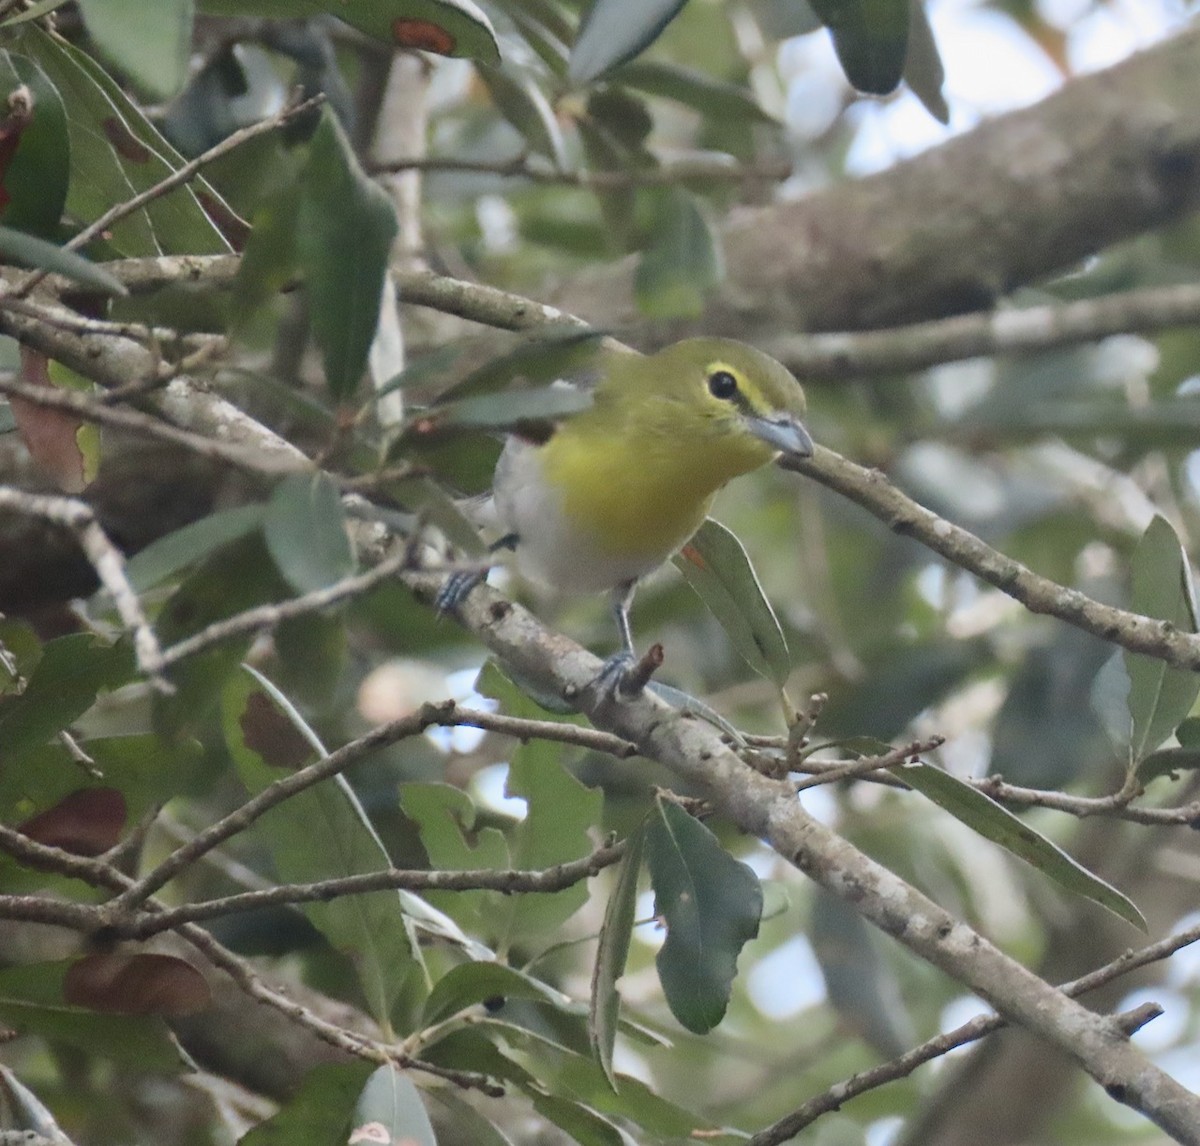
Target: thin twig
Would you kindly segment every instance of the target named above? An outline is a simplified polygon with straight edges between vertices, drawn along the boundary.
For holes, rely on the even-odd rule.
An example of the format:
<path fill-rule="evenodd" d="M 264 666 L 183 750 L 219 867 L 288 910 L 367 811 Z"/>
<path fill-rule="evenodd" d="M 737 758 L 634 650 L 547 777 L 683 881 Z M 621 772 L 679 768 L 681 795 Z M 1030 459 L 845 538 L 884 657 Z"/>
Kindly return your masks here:
<path fill-rule="evenodd" d="M 522 179 L 536 184 L 561 185 L 592 189 L 616 189 L 628 187 L 667 186 L 698 180 L 709 182 L 779 182 L 791 176 L 794 170 L 790 164 L 750 165 L 699 158 L 663 159 L 659 166 L 624 170 L 567 170 L 535 165 L 523 154 L 510 160 L 494 162 L 443 157 L 409 158 L 373 165 L 372 172 L 392 174 L 412 170 L 433 173 L 463 173 Z"/>
<path fill-rule="evenodd" d="M 416 892 L 489 890 L 504 893 L 552 893 L 577 884 L 619 861 L 625 851 L 623 843 L 597 849 L 581 859 L 538 870 L 406 870 L 393 868 L 304 884 L 290 884 L 167 908 L 153 914 L 140 914 L 127 924 L 117 924 L 112 928 L 120 938 L 144 939 L 187 922 L 196 922 L 279 905 L 329 901 L 346 896 L 398 889 Z M 0 903 L 0 918 L 6 907 Z"/>
<path fill-rule="evenodd" d="M 120 618 L 133 637 L 135 655 L 139 669 L 159 691 L 169 692 L 174 690 L 163 675 L 164 662 L 157 638 L 126 575 L 124 557 L 101 527 L 89 505 L 72 497 L 35 494 L 0 485 L 0 507 L 51 522 L 69 530 L 75 537 L 101 583 L 111 596 Z"/>
<path fill-rule="evenodd" d="M 878 756 L 861 758 L 812 774 L 806 779 L 794 782 L 793 787 L 798 792 L 817 786 L 858 778 L 878 772 L 887 773 L 889 769 L 901 766 L 911 759 L 915 760 L 921 754 L 933 751 L 942 746 L 946 740 L 941 736 L 934 736 L 922 741 L 915 741 Z"/>
<path fill-rule="evenodd" d="M 950 1031 L 932 1038 L 892 1060 L 857 1074 L 834 1085 L 751 1138 L 746 1146 L 775 1146 L 793 1137 L 823 1114 L 837 1110 L 850 1099 L 911 1074 L 916 1068 L 956 1048 L 978 1040 L 1008 1025 L 1000 1016 L 992 1014 L 977 1017 Z M 1169 957 L 1178 951 L 1200 940 L 1200 924 L 1135 951 L 1131 950 L 1092 972 L 1061 986 L 1062 993 L 1075 998 L 1094 990 L 1134 970 Z M 1140 1009 L 1133 1018 L 1139 1020 L 1143 1017 Z"/>
<path fill-rule="evenodd" d="M 378 1041 L 325 1020 L 299 1002 L 268 986 L 249 963 L 227 949 L 205 930 L 193 923 L 180 923 L 175 931 L 228 975 L 248 995 L 276 1009 L 329 1044 L 351 1055 L 377 1062 L 394 1062 L 403 1067 L 424 1071 L 462 1086 L 478 1089 L 493 1097 L 502 1096 L 504 1090 L 483 1074 L 437 1066 L 407 1054 L 402 1049 Z M 79 857 L 35 842 L 6 826 L 0 824 L 0 849 L 32 866 L 81 879 L 92 885 L 121 893 L 133 889 L 135 881 L 106 862 Z M 94 906 L 47 899 L 13 908 L 10 916 L 88 931 L 104 925 L 106 905 Z M 145 901 L 144 910 L 153 913 L 165 910 L 165 905 L 152 898 Z M 31 900 L 35 897 L 3 897 L 3 907 L 10 907 L 16 899 Z"/>
<path fill-rule="evenodd" d="M 189 161 L 152 186 L 123 202 L 115 205 L 75 235 L 64 245 L 64 249 L 73 250 L 81 248 L 115 223 L 193 179 L 205 166 L 257 136 L 276 130 L 296 117 L 324 102 L 325 96 L 320 93 L 299 103 L 290 102 L 270 117 L 235 131 L 199 156 Z M 18 298 L 25 296 L 45 278 L 48 272 L 40 269 L 33 272 L 13 289 Z"/>
<path fill-rule="evenodd" d="M 248 801 L 195 836 L 106 906 L 109 922 L 117 929 L 136 907 L 175 876 L 225 840 L 242 831 L 277 804 L 342 771 L 372 751 L 418 734 L 430 727 L 466 725 L 491 730 L 524 739 L 540 738 L 572 743 L 626 757 L 632 754 L 632 746 L 620 738 L 570 724 L 529 720 L 470 710 L 449 701 L 424 705 L 415 713 L 375 729 L 321 759 L 271 784 Z"/>
<path fill-rule="evenodd" d="M 880 471 L 864 468 L 819 445 L 812 460 L 786 462 L 786 468 L 797 470 L 855 502 L 900 535 L 907 536 L 1012 597 L 1033 613 L 1054 616 L 1103 640 L 1187 670 L 1200 670 L 1200 636 L 1182 631 L 1169 622 L 1111 606 L 1033 572 L 1028 567 L 994 549 L 973 534 L 926 509 L 894 487 Z"/>
<path fill-rule="evenodd" d="M 230 464 L 245 472 L 276 477 L 305 470 L 303 463 L 275 452 L 265 454 L 240 444 L 224 442 L 182 429 L 153 415 L 137 410 L 114 407 L 81 393 L 60 388 L 34 385 L 9 378 L 0 377 L 0 394 L 18 397 L 45 407 L 70 412 L 87 421 L 109 426 L 182 447 L 199 456 Z"/>

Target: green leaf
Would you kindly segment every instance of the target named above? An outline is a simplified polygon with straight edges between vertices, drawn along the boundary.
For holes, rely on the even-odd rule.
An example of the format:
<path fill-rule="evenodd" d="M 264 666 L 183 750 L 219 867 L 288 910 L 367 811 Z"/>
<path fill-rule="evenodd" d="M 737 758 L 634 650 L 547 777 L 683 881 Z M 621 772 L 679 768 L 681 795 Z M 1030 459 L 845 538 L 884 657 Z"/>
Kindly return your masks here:
<path fill-rule="evenodd" d="M 439 783 L 410 783 L 400 786 L 401 806 L 405 815 L 417 824 L 422 843 L 433 870 L 511 869 L 507 839 L 498 828 L 479 825 L 477 810 L 469 795 L 459 788 Z M 427 901 L 444 910 L 465 927 L 477 933 L 491 931 L 490 918 L 501 910 L 495 893 L 484 891 L 425 893 Z"/>
<path fill-rule="evenodd" d="M 614 1092 L 617 1088 L 612 1062 L 620 1008 L 620 997 L 616 985 L 625 970 L 634 920 L 645 835 L 644 825 L 640 825 L 627 839 L 626 852 L 619 866 L 616 885 L 612 890 L 606 908 L 592 975 L 588 1029 L 593 1052 Z"/>
<path fill-rule="evenodd" d="M 1153 779 L 1179 772 L 1200 769 L 1200 717 L 1188 717 L 1178 727 L 1175 733 L 1181 747 L 1161 749 L 1150 754 L 1142 761 L 1137 770 L 1138 777 L 1144 784 Z"/>
<path fill-rule="evenodd" d="M 279 877 L 284 882 L 300 883 L 383 870 L 390 865 L 386 851 L 345 779 L 339 775 L 291 797 L 256 822 L 249 831 L 268 845 Z M 422 960 L 397 891 L 382 891 L 304 905 L 302 911 L 331 944 L 350 958 L 374 1017 L 386 1026 L 391 1008 L 410 976 L 423 971 Z M 259 676 L 246 670 L 230 678 L 222 695 L 223 726 L 227 745 L 242 783 L 253 796 L 277 779 L 319 755 L 313 748 L 315 737 L 291 706 Z"/>
<path fill-rule="evenodd" d="M 391 1063 L 381 1066 L 371 1075 L 355 1107 L 351 1141 L 377 1141 L 372 1135 L 379 1126 L 388 1133 L 388 1142 L 410 1146 L 437 1146 L 436 1137 L 419 1093 L 414 1084 Z"/>
<path fill-rule="evenodd" d="M 215 549 L 187 574 L 160 611 L 155 625 L 161 642 L 165 648 L 245 609 L 285 598 L 289 593 L 267 551 L 260 531 L 255 530 Z M 208 718 L 229 675 L 236 670 L 253 637 L 245 634 L 227 639 L 172 666 L 169 676 L 177 691 L 172 695 L 156 697 L 154 711 L 155 727 L 171 736 L 182 730 L 195 729 Z"/>
<path fill-rule="evenodd" d="M 70 135 L 72 174 L 66 204 L 67 212 L 86 224 L 116 204 L 154 187 L 185 162 L 104 70 L 84 53 L 33 25 L 22 25 L 13 38 L 23 52 L 36 59 L 58 91 L 66 108 Z M 105 241 L 117 255 L 128 257 L 180 254 L 197 255 L 229 252 L 229 246 L 201 205 L 201 198 L 226 216 L 233 213 L 204 177 L 198 175 L 186 186 L 154 199 L 107 229 Z"/>
<path fill-rule="evenodd" d="M 625 1140 L 615 1125 L 583 1104 L 559 1096 L 535 1092 L 531 1095 L 534 1108 L 541 1115 L 565 1132 L 581 1146 L 624 1146 Z"/>
<path fill-rule="evenodd" d="M 65 107 L 58 91 L 41 67 L 33 59 L 0 50 L 0 91 L 9 102 L 4 129 L 4 147 L 0 155 L 0 224 L 50 240 L 57 236 L 67 196 L 71 170 L 70 139 Z M 27 92 L 25 115 L 14 100 L 16 92 L 23 89 Z"/>
<path fill-rule="evenodd" d="M 596 375 L 595 363 L 603 333 L 595 330 L 566 327 L 552 329 L 525 339 L 508 352 L 493 358 L 439 395 L 438 404 L 520 388 L 544 386 L 558 380 L 588 379 Z"/>
<path fill-rule="evenodd" d="M 298 19 L 326 13 L 335 16 L 368 35 L 403 48 L 418 49 L 456 57 L 467 57 L 494 64 L 500 59 L 495 33 L 486 15 L 472 0 L 357 0 L 352 4 L 331 0 L 198 0 L 201 11 L 228 16 L 251 15 L 283 20 Z"/>
<path fill-rule="evenodd" d="M 45 643 L 43 654 L 21 694 L 0 698 L 0 739 L 5 765 L 12 766 L 26 753 L 70 725 L 91 707 L 101 690 L 110 690 L 128 682 L 134 675 L 134 660 L 128 644 L 110 644 L 87 632 L 58 638 Z"/>
<path fill-rule="evenodd" d="M 613 82 L 629 86 L 651 95 L 671 99 L 690 107 L 708 119 L 716 121 L 757 122 L 775 124 L 779 122 L 760 106 L 752 91 L 743 86 L 714 78 L 708 73 L 666 61 L 639 60 L 622 66 L 612 77 Z"/>
<path fill-rule="evenodd" d="M 58 804 L 70 794 L 98 788 L 116 789 L 124 800 L 127 823 L 137 822 L 143 814 L 173 797 L 203 790 L 207 775 L 197 742 L 185 739 L 167 743 L 151 733 L 86 739 L 83 746 L 102 775 L 89 776 L 70 766 L 62 744 L 53 741 L 25 755 L 23 767 L 0 769 L 0 822 L 19 822 Z"/>
<path fill-rule="evenodd" d="M 523 1061 L 532 1062 L 536 1077 L 543 1083 L 548 1082 L 555 1093 L 566 1095 L 600 1115 L 622 1121 L 632 1120 L 647 1132 L 641 1139 L 649 1142 L 688 1141 L 697 1128 L 714 1129 L 711 1122 L 664 1099 L 642 1080 L 620 1073 L 615 1075 L 615 1091 L 594 1058 L 565 1046 L 563 1041 L 544 1034 L 540 1024 L 515 1030 L 510 1026 L 504 1036 L 514 1048 L 523 1051 Z M 493 1019 L 488 1023 L 498 1029 L 504 1025 Z"/>
<path fill-rule="evenodd" d="M 910 19 L 909 0 L 810 0 L 811 5 L 830 32 L 839 61 L 850 83 L 860 91 L 884 96 L 895 90 L 902 77 L 907 57 Z"/>
<path fill-rule="evenodd" d="M 268 551 L 290 586 L 301 594 L 329 587 L 355 573 L 355 561 L 346 530 L 340 496 L 332 481 L 325 474 L 303 475 L 286 476 L 275 488 L 266 511 L 263 529 Z"/>
<path fill-rule="evenodd" d="M 376 330 L 391 246 L 398 226 L 394 209 L 386 194 L 362 171 L 343 132 L 331 112 L 326 107 L 312 138 L 295 222 L 296 252 L 308 292 L 313 333 L 322 353 L 327 384 L 334 399 L 340 402 L 350 398 L 366 367 L 368 354 Z"/>
<path fill-rule="evenodd" d="M 6 226 L 0 226 L 0 262 L 39 268 L 64 276 L 108 294 L 124 295 L 128 293 L 126 286 L 100 266 L 71 250 Z"/>
<path fill-rule="evenodd" d="M 160 583 L 219 548 L 261 527 L 267 508 L 260 504 L 250 504 L 216 512 L 156 540 L 129 560 L 125 571 L 135 591 L 142 592 Z"/>
<path fill-rule="evenodd" d="M 486 86 L 498 111 L 521 135 L 530 149 L 546 158 L 558 169 L 566 167 L 566 157 L 563 139 L 553 108 L 536 83 L 522 70 L 512 65 L 504 64 L 493 66 L 481 63 L 477 66 L 480 77 Z"/>
<path fill-rule="evenodd" d="M 1194 771 L 1200 769 L 1200 746 L 1164 748 L 1151 753 L 1142 760 L 1137 769 L 1138 778 L 1144 785 L 1152 780 L 1180 772 Z"/>
<path fill-rule="evenodd" d="M 1191 633 L 1197 630 L 1195 600 L 1188 561 L 1174 528 L 1161 516 L 1154 517 L 1133 553 L 1131 607 L 1137 613 L 1167 621 L 1179 630 Z M 1132 727 L 1130 741 L 1130 758 L 1137 763 L 1162 744 L 1190 711 L 1200 691 L 1200 674 L 1171 667 L 1157 659 L 1125 651 L 1124 664 L 1131 683 L 1128 700 Z"/>
<path fill-rule="evenodd" d="M 443 1117 L 453 1125 L 461 1136 L 460 1141 L 476 1146 L 514 1146 L 512 1140 L 473 1105 L 459 1097 L 450 1087 L 435 1088 L 427 1092 L 428 1100 L 445 1108 Z"/>
<path fill-rule="evenodd" d="M 263 198 L 253 213 L 251 229 L 233 286 L 233 303 L 230 310 L 230 327 L 235 333 L 245 328 L 266 302 L 274 297 L 298 272 L 296 231 L 298 210 L 303 188 L 301 169 L 294 179 Z"/>
<path fill-rule="evenodd" d="M 176 1074 L 191 1066 L 190 1061 L 178 1046 L 165 1022 L 159 1018 L 96 1013 L 67 1003 L 63 993 L 63 979 L 73 960 L 60 962 L 31 964 L 0 969 L 0 1022 L 19 1033 L 39 1035 L 55 1044 L 72 1047 L 112 1062 L 123 1068 L 159 1074 Z"/>
<path fill-rule="evenodd" d="M 353 1062 L 319 1065 L 308 1071 L 299 1082 L 298 1089 L 279 1111 L 252 1129 L 239 1140 L 238 1146 L 293 1146 L 300 1142 L 317 1146 L 321 1144 L 343 1143 L 347 1141 L 356 1105 L 364 1087 L 376 1068 L 371 1062 Z"/>
<path fill-rule="evenodd" d="M 904 69 L 904 78 L 909 87 L 933 117 L 944 125 L 949 123 L 949 109 L 942 91 L 945 77 L 944 67 L 923 5 L 922 0 L 910 0 L 910 21 L 907 54 Z"/>
<path fill-rule="evenodd" d="M 498 962 L 476 961 L 458 965 L 445 974 L 435 985 L 424 1007 L 422 1022 L 425 1027 L 431 1027 L 472 1006 L 496 998 L 522 998 L 547 1003 L 556 1008 L 572 1007 L 574 1002 L 570 998 L 529 974 Z"/>
<path fill-rule="evenodd" d="M 753 670 L 781 687 L 791 673 L 791 657 L 779 622 L 766 598 L 744 548 L 733 533 L 712 519 L 706 519 L 692 539 L 672 561 L 717 618 L 737 650 Z"/>
<path fill-rule="evenodd" d="M 571 386 L 549 386 L 540 388 L 479 395 L 417 411 L 412 415 L 413 423 L 422 437 L 452 430 L 512 431 L 530 427 L 547 426 L 546 437 L 557 421 L 591 407 L 593 403 L 592 394 L 584 388 Z"/>
<path fill-rule="evenodd" d="M 451 543 L 469 557 L 485 557 L 487 549 L 476 528 L 453 497 L 431 478 L 423 476 L 398 480 L 390 487 L 402 504 L 412 511 L 423 514 L 426 520 L 442 531 Z"/>
<path fill-rule="evenodd" d="M 1067 890 L 1096 902 L 1145 931 L 1146 923 L 1138 908 L 1122 893 L 1090 872 L 1050 840 L 982 792 L 937 767 L 919 763 L 906 766 L 895 773 L 897 777 L 978 833 L 1035 867 Z"/>
<path fill-rule="evenodd" d="M 665 926 L 667 937 L 655 960 L 668 1005 L 680 1024 L 697 1034 L 707 1033 L 721 1021 L 728 1004 L 738 956 L 744 944 L 757 935 L 763 900 L 761 885 L 752 869 L 731 857 L 707 828 L 672 801 L 657 797 L 647 826 L 646 853 L 655 899 L 655 911 Z"/>
<path fill-rule="evenodd" d="M 69 0 L 40 0 L 29 7 L 0 21 L 0 28 L 6 28 L 31 21 L 39 19 L 67 3 Z"/>
<path fill-rule="evenodd" d="M 655 319 L 700 317 L 709 296 L 724 277 L 723 262 L 717 238 L 706 217 L 698 199 L 686 191 L 674 189 L 662 194 L 651 232 L 652 238 L 641 254 L 635 273 L 635 296 L 642 315 Z"/>
<path fill-rule="evenodd" d="M 623 0 L 593 0 L 584 17 L 571 54 L 568 72 L 571 81 L 577 88 L 589 84 L 620 64 L 632 59 L 652 43 L 683 7 L 686 0 L 645 0 L 634 6 Z"/>
<path fill-rule="evenodd" d="M 825 981 L 828 1000 L 844 1029 L 861 1037 L 882 1056 L 889 1059 L 899 1056 L 912 1044 L 915 1034 L 893 965 L 882 958 L 877 948 L 877 937 L 853 905 L 819 887 L 813 899 L 807 935 Z"/>
<path fill-rule="evenodd" d="M 150 5 L 141 0 L 79 0 L 84 22 L 101 58 L 127 76 L 137 88 L 153 99 L 166 100 L 178 92 L 186 78 L 194 15 L 192 0 L 155 0 Z"/>

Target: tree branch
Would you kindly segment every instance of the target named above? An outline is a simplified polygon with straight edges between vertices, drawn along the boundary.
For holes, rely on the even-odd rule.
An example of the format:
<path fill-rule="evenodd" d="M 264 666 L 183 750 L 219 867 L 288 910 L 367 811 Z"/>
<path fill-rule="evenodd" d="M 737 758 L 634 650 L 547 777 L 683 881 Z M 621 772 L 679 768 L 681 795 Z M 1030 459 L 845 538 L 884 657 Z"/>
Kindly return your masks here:
<path fill-rule="evenodd" d="M 900 535 L 912 538 L 947 560 L 1001 590 L 1034 613 L 1054 616 L 1084 631 L 1129 650 L 1159 659 L 1177 668 L 1200 671 L 1200 636 L 1179 630 L 1169 622 L 1103 604 L 1077 590 L 1056 583 L 994 549 L 974 535 L 929 511 L 894 487 L 880 471 L 864 468 L 819 445 L 812 460 L 789 462 L 786 468 L 795 469 L 855 502 Z"/>
<path fill-rule="evenodd" d="M 177 906 L 139 916 L 113 928 L 121 938 L 145 939 L 186 922 L 196 922 L 279 905 L 330 901 L 338 898 L 384 890 L 406 890 L 415 892 L 492 890 L 506 894 L 526 893 L 548 894 L 573 886 L 619 861 L 626 851 L 623 842 L 600 848 L 580 859 L 540 870 L 406 870 L 394 868 L 305 884 L 290 884 Z M 8 907 L 0 901 L 0 918 L 4 917 Z M 33 911 L 33 907 L 25 904 L 18 910 Z"/>
<path fill-rule="evenodd" d="M 523 677 L 577 705 L 598 726 L 637 743 L 642 754 L 667 766 L 681 781 L 704 791 L 721 813 L 749 835 L 766 840 L 783 857 L 917 955 L 990 1002 L 1007 1020 L 1025 1027 L 1069 1055 L 1115 1099 L 1139 1111 L 1181 1143 L 1200 1144 L 1200 1099 L 1158 1068 L 1128 1042 L 1114 1021 L 1093 1014 L 1009 957 L 915 889 L 813 819 L 804 811 L 790 785 L 760 776 L 722 742 L 716 730 L 698 721 L 688 720 L 649 694 L 618 702 L 596 682 L 602 662 L 565 637 L 545 630 L 531 615 L 482 585 L 459 608 L 464 621 L 494 652 Z M 436 591 L 437 579 L 409 575 L 406 579 L 416 591 L 428 595 Z"/>
<path fill-rule="evenodd" d="M 131 634 L 138 668 L 160 691 L 174 691 L 163 675 L 164 661 L 156 636 L 126 575 L 124 556 L 108 537 L 96 519 L 90 506 L 76 498 L 35 494 L 0 486 L 0 509 L 8 509 L 62 526 L 75 537 L 102 585 L 112 598 L 119 617 Z"/>
<path fill-rule="evenodd" d="M 984 309 L 1015 288 L 1063 271 L 1108 245 L 1186 216 L 1200 201 L 1200 124 L 1193 111 L 1200 102 L 1200 71 L 1194 66 L 1200 30 L 1192 29 L 1106 70 L 1075 79 L 1037 105 L 988 120 L 970 132 L 874 176 L 843 182 L 793 202 L 740 212 L 722 232 L 727 279 L 705 313 L 693 321 L 658 324 L 648 341 L 658 345 L 690 333 L 724 334 L 764 343 L 783 330 L 841 330 L 874 328 Z M 635 257 L 592 274 L 571 276 L 551 301 L 624 339 L 647 328 L 634 303 Z"/>
<path fill-rule="evenodd" d="M 751 1138 L 746 1146 L 775 1146 L 792 1138 L 822 1115 L 838 1109 L 852 1098 L 909 1075 L 918 1067 L 956 1048 L 985 1037 L 1007 1025 L 1001 1015 L 981 1015 L 952 1030 L 932 1038 L 892 1060 L 857 1074 L 831 1087 Z M 1200 941 L 1200 924 L 1135 952 L 1129 951 L 1102 967 L 1059 988 L 1073 999 L 1096 989 L 1136 969 L 1169 957 L 1185 947 Z"/>

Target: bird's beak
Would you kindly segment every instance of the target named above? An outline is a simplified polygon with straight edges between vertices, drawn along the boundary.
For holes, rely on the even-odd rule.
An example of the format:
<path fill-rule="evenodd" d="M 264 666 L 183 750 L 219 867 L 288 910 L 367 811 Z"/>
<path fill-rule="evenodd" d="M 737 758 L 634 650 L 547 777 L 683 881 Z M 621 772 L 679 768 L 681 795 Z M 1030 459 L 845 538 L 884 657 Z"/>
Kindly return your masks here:
<path fill-rule="evenodd" d="M 788 415 L 777 415 L 772 417 L 752 416 L 747 418 L 748 429 L 761 440 L 789 457 L 803 459 L 812 457 L 814 450 L 814 443 L 806 428 L 798 419 Z"/>

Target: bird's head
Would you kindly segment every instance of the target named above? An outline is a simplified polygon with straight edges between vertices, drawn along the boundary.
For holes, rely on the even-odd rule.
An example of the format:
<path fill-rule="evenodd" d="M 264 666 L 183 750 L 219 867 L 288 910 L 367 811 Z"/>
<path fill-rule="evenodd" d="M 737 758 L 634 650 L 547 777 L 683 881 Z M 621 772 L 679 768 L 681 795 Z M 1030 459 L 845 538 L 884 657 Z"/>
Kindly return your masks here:
<path fill-rule="evenodd" d="M 779 362 L 755 348 L 733 340 L 706 337 L 682 340 L 637 362 L 638 388 L 646 399 L 653 393 L 665 400 L 680 438 L 695 437 L 699 445 L 736 447 L 745 453 L 749 468 L 764 464 L 779 454 L 799 459 L 812 456 L 813 442 L 802 420 L 807 406 L 803 390 L 792 374 Z"/>

